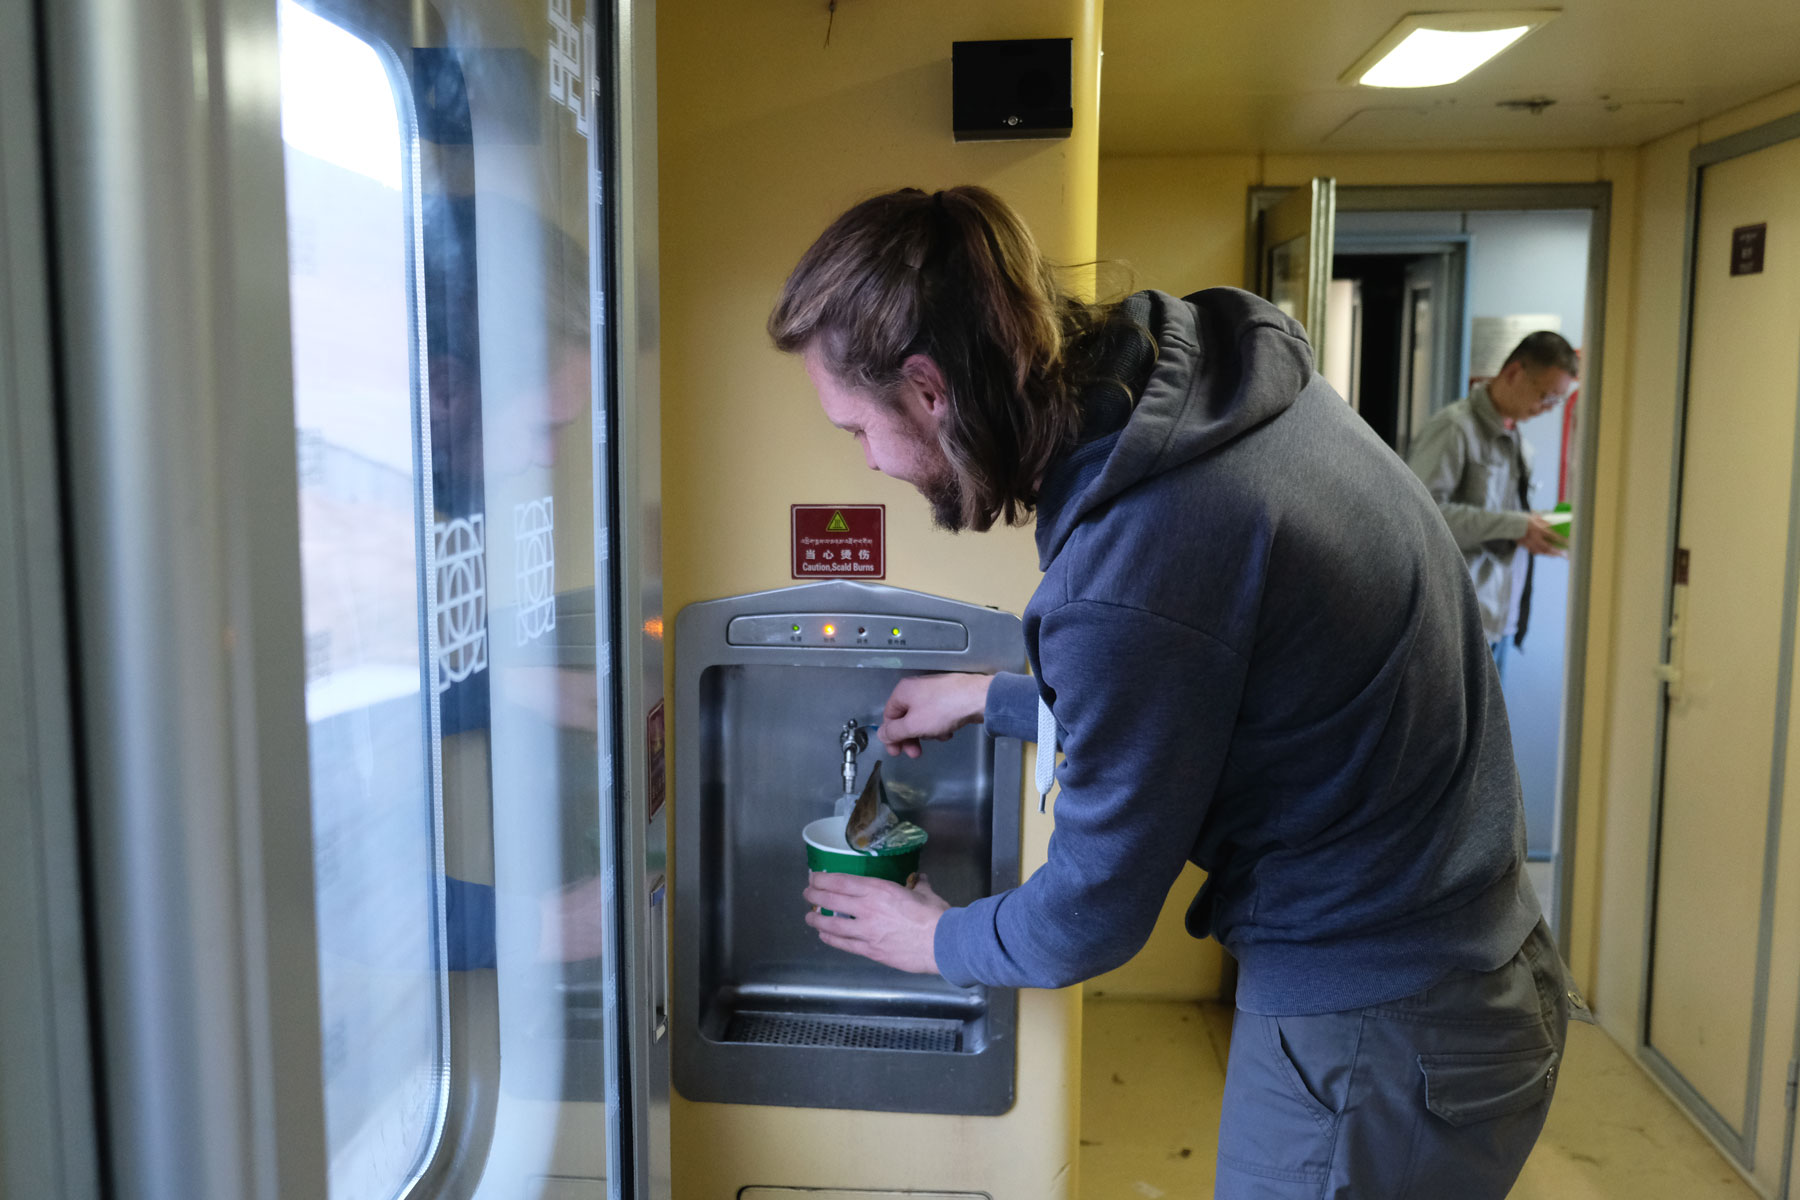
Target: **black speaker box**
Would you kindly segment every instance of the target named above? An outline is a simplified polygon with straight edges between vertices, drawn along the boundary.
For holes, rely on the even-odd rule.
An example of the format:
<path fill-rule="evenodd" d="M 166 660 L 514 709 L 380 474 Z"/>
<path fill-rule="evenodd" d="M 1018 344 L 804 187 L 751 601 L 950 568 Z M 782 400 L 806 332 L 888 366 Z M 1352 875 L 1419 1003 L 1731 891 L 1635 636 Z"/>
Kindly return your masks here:
<path fill-rule="evenodd" d="M 953 47 L 953 128 L 956 141 L 1068 137 L 1072 128 L 1072 38 L 954 42 Z"/>

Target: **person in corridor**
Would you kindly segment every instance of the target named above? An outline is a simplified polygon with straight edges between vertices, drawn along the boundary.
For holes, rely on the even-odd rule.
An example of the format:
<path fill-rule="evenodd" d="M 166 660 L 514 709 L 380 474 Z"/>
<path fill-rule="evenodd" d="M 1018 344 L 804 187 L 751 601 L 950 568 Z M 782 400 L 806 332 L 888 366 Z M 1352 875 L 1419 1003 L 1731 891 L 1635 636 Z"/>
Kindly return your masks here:
<path fill-rule="evenodd" d="M 855 438 L 871 468 L 915 485 L 948 531 L 1034 522 L 1043 577 L 1024 615 L 1031 675 L 943 675 L 906 678 L 890 696 L 878 734 L 890 753 L 909 754 L 971 722 L 1064 754 L 1048 861 L 1020 887 L 953 907 L 930 888 L 827 873 L 809 878 L 807 920 L 829 946 L 963 985 L 1061 988 L 1120 965 L 1142 947 L 1185 860 L 1209 873 L 1187 916 L 1192 934 L 1219 938 L 1241 965 L 1217 1166 L 1217 1197 L 1504 1197 L 1538 1134 L 1552 1098 L 1570 1005 L 1561 964 L 1524 871 L 1524 825 L 1508 725 L 1473 583 L 1432 496 L 1317 374 L 1303 330 L 1265 300 L 1223 287 L 1181 298 L 1150 290 L 1098 307 L 1065 293 L 1020 219 L 990 191 L 962 186 L 934 194 L 908 189 L 869 199 L 840 216 L 798 261 L 767 322 L 776 347 L 802 356 L 826 418 Z"/>
<path fill-rule="evenodd" d="M 1414 440 L 1408 462 L 1437 503 L 1467 563 L 1481 611 L 1483 629 L 1498 664 L 1504 667 L 1508 638 L 1514 647 L 1522 647 L 1529 623 L 1534 555 L 1563 556 L 1565 542 L 1543 513 L 1530 511 L 1531 450 L 1517 426 L 1555 408 L 1573 392 L 1579 373 L 1578 357 L 1569 343 L 1554 331 L 1537 331 L 1520 341 L 1493 380 L 1475 385 L 1468 395 L 1433 415 Z M 1525 559 L 1523 580 L 1516 580 L 1513 567 L 1521 556 Z"/>

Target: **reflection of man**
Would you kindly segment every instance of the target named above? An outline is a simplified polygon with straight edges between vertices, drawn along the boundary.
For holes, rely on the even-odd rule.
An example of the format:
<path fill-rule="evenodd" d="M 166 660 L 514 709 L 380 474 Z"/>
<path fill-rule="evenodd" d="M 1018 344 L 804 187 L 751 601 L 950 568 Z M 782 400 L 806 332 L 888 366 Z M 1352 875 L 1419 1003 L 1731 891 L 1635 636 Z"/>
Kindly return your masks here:
<path fill-rule="evenodd" d="M 1530 617 L 1532 554 L 1564 555 L 1564 542 L 1541 513 L 1531 512 L 1529 499 L 1531 454 L 1517 424 L 1547 412 L 1572 392 L 1579 372 L 1578 358 L 1569 343 L 1556 332 L 1540 331 L 1528 335 L 1510 354 L 1498 375 L 1432 417 L 1416 437 L 1409 463 L 1435 499 L 1468 564 L 1475 585 L 1484 631 L 1497 662 L 1504 663 L 1505 639 L 1510 634 L 1516 647 L 1522 644 Z M 1513 566 L 1521 551 L 1527 557 L 1524 585 L 1515 589 Z"/>
<path fill-rule="evenodd" d="M 587 249 L 554 225 L 503 200 L 484 206 L 482 227 L 489 241 L 504 244 L 528 264 L 502 277 L 479 311 L 473 259 L 477 216 L 471 196 L 440 196 L 427 200 L 427 322 L 433 497 L 440 527 L 454 520 L 481 521 L 489 538 L 511 539 L 513 506 L 555 493 L 557 473 L 586 468 L 582 437 L 566 437 L 565 430 L 588 417 L 592 394 Z M 489 765 L 495 746 L 544 745 L 543 730 L 554 729 L 557 737 L 598 733 L 598 695 L 594 672 L 519 660 L 519 656 L 482 654 L 474 668 L 447 680 L 438 702 L 445 745 L 466 737 L 485 744 L 477 754 L 445 752 L 445 793 L 467 797 L 466 806 L 477 813 L 495 804 Z M 592 827 L 571 808 L 553 867 L 562 872 L 562 887 L 555 878 L 517 880 L 518 904 L 498 903 L 493 885 L 444 875 L 448 970 L 493 968 L 502 939 L 539 962 L 584 961 L 600 954 L 602 886 L 591 860 Z M 475 574 L 464 635 L 486 642 L 490 620 L 499 621 L 499 637 L 511 637 L 511 617 L 489 612 L 486 580 L 498 570 L 510 575 L 505 540 L 473 546 L 485 569 Z M 561 788 L 580 795 L 592 782 L 571 784 L 562 775 L 569 763 L 549 761 L 528 780 L 508 778 L 509 805 L 555 803 Z M 536 264 L 541 294 L 506 286 L 531 280 Z M 590 761 L 577 747 L 570 761 Z"/>

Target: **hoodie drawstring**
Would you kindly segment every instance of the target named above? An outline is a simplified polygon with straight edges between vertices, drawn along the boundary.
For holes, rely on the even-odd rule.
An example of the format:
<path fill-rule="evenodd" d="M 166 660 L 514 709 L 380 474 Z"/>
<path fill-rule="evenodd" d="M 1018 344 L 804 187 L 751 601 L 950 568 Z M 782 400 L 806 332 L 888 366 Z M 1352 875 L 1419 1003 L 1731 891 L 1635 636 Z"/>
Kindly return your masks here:
<path fill-rule="evenodd" d="M 1046 812 L 1047 796 L 1054 782 L 1057 726 L 1050 707 L 1040 694 L 1039 700 L 1035 783 L 1040 796 L 1040 813 Z"/>

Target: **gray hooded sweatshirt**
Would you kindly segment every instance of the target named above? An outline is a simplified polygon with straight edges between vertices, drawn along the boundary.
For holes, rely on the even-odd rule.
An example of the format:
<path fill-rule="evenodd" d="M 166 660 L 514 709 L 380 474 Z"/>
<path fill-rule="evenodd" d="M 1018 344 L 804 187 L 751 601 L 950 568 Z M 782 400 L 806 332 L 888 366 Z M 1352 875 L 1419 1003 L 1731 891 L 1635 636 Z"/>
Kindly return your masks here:
<path fill-rule="evenodd" d="M 1506 715 L 1465 561 L 1426 489 L 1316 373 L 1302 329 L 1261 298 L 1216 288 L 1184 299 L 1150 291 L 1128 299 L 1122 314 L 1150 335 L 1114 356 L 1112 380 L 1086 392 L 1083 441 L 1053 466 L 1042 487 L 1036 533 L 1044 578 L 1024 614 L 1032 676 L 1000 675 L 990 689 L 985 718 L 993 735 L 1034 739 L 1040 700 L 1050 705 L 1063 754 L 1048 862 L 1020 887 L 945 913 L 934 947 L 941 973 L 955 983 L 1057 988 L 1119 966 L 1143 945 L 1185 860 L 1209 874 L 1187 917 L 1190 933 L 1216 936 L 1240 962 L 1238 1006 L 1257 1014 L 1292 1015 L 1344 1010 L 1412 995 L 1456 969 L 1491 970 L 1510 959 L 1540 917 L 1523 869 L 1524 825 Z"/>

